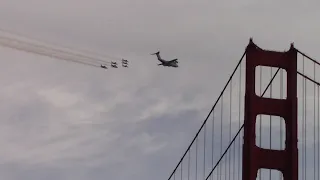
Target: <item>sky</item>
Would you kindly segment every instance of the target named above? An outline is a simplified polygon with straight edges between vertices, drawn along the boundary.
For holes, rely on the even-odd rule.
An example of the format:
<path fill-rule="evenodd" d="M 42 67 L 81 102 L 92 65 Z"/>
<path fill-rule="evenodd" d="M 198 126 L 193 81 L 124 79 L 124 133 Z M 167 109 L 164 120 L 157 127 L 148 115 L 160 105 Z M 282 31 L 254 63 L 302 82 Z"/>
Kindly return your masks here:
<path fill-rule="evenodd" d="M 320 15 L 318 8 L 320 1 L 261 1 L 245 0 L 241 1 L 175 0 L 154 1 L 150 0 L 57 0 L 53 1 L 33 0 L 24 1 L 12 0 L 1 0 L 0 5 L 0 28 L 12 32 L 61 46 L 87 50 L 101 54 L 129 59 L 130 68 L 107 71 L 6 48 L 0 47 L 1 118 L 0 135 L 0 173 L 2 178 L 7 180 L 56 179 L 66 180 L 105 179 L 120 180 L 129 179 L 133 180 L 166 179 L 170 174 L 197 131 L 236 65 L 251 37 L 262 48 L 281 51 L 287 50 L 292 42 L 298 48 L 316 59 L 320 59 L 318 47 L 320 46 L 320 26 L 317 20 Z M 176 69 L 159 67 L 155 58 L 148 54 L 159 50 L 164 58 L 178 58 L 180 67 Z"/>

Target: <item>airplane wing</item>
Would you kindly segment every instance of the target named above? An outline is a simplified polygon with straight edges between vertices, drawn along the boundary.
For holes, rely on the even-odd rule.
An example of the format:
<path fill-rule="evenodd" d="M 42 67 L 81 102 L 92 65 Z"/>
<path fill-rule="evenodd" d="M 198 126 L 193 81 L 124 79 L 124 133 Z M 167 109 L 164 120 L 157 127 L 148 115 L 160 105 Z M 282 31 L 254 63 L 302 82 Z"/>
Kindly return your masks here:
<path fill-rule="evenodd" d="M 178 63 L 178 60 L 177 62 L 178 59 L 174 59 L 169 61 L 167 61 L 171 63 L 172 62 Z"/>

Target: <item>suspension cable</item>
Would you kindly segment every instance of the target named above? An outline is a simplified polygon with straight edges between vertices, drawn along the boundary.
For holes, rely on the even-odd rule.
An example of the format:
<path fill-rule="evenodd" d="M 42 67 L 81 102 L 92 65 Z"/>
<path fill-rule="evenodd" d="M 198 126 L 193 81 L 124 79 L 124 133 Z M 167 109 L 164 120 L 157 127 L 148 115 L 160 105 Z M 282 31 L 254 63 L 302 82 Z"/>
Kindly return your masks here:
<path fill-rule="evenodd" d="M 204 126 L 214 109 L 218 103 L 220 99 L 225 91 L 228 85 L 233 77 L 235 73 L 242 61 L 246 53 L 246 50 L 245 50 L 236 67 L 231 75 L 228 80 L 219 96 L 215 103 L 208 114 L 205 120 L 202 124 L 198 131 L 193 139 L 185 152 L 181 158 L 171 174 L 170 175 L 168 179 L 169 180 L 170 180 L 173 175 L 177 169 L 188 152 L 194 142 L 198 136 L 200 132 Z"/>
<path fill-rule="evenodd" d="M 305 90 L 304 88 L 305 80 L 306 79 L 302 78 L 302 87 L 301 85 L 302 89 L 302 127 L 301 125 L 302 131 L 302 180 L 304 180 L 304 175 L 305 173 L 304 168 L 305 164 L 304 153 L 304 142 L 305 144 L 304 137 L 304 116 L 305 118 L 304 113 L 305 113 L 304 110 L 304 104 L 305 106 L 304 101 L 305 101 L 304 98 L 304 92 L 305 94 L 304 90 Z M 303 62 L 302 69 L 304 75 L 304 55 L 303 57 Z"/>
<path fill-rule="evenodd" d="M 206 170 L 205 172 L 206 168 L 206 150 L 205 152 L 206 148 L 206 124 L 205 124 L 203 133 L 204 135 L 204 146 L 203 151 L 204 149 L 203 156 L 204 154 L 203 161 L 204 159 L 203 164 L 204 162 L 203 167 L 204 167 L 203 170 L 203 177 L 204 179 L 205 175 Z"/>
<path fill-rule="evenodd" d="M 242 81 L 241 83 L 242 77 L 242 71 L 241 66 L 240 64 L 239 75 L 240 73 L 239 78 L 239 112 L 238 127 L 240 130 L 241 126 L 241 97 L 240 93 L 241 95 L 242 85 L 241 87 Z M 241 150 L 241 138 L 239 138 L 238 145 L 239 152 L 238 155 L 238 180 L 242 179 L 240 177 L 241 164 L 240 162 Z"/>
<path fill-rule="evenodd" d="M 297 74 L 298 74 L 304 78 L 310 81 L 319 86 L 320 86 L 320 83 L 314 80 L 309 77 L 298 71 L 297 70 Z"/>
<path fill-rule="evenodd" d="M 304 86 L 305 90 L 303 91 L 305 92 L 304 97 L 304 101 L 305 99 L 304 104 L 304 129 L 305 127 L 304 132 L 304 159 L 305 163 L 304 170 L 305 171 L 304 175 L 305 175 L 304 179 L 306 180 L 307 178 L 307 155 L 306 157 L 307 153 L 307 82 L 308 81 L 304 80 L 305 81 Z"/>
<path fill-rule="evenodd" d="M 320 142 L 319 144 L 320 136 L 320 121 L 319 117 L 320 113 L 319 109 L 320 95 L 319 86 L 317 86 L 318 97 L 317 98 L 318 103 L 316 104 L 318 104 L 317 108 L 318 106 L 317 111 L 318 109 L 317 113 L 318 127 L 317 125 L 318 139 L 318 172 L 317 170 L 318 174 L 318 180 L 320 177 L 320 172 L 319 174 L 320 170 Z"/>
<path fill-rule="evenodd" d="M 279 116 L 280 126 L 280 147 L 281 151 L 283 147 L 283 125 L 282 120 L 283 118 Z M 283 99 L 283 89 L 284 85 L 283 80 L 283 69 L 281 69 L 280 72 L 280 99 Z M 282 172 L 279 172 L 279 179 L 282 180 L 283 178 Z"/>
<path fill-rule="evenodd" d="M 222 94 L 221 101 L 221 113 L 220 126 L 220 130 L 221 134 L 220 135 L 220 154 L 222 154 L 223 137 L 223 97 L 224 97 Z M 222 167 L 219 168 L 220 171 L 219 176 L 220 174 L 219 180 L 222 180 L 221 175 L 222 177 Z"/>
<path fill-rule="evenodd" d="M 212 157 L 211 168 L 213 168 L 214 158 L 214 138 L 215 136 L 214 134 L 215 130 L 214 132 L 215 128 L 215 116 L 214 118 L 215 114 L 215 111 L 213 111 L 212 114 L 213 119 L 212 120 Z M 213 178 L 211 179 L 213 180 Z"/>
<path fill-rule="evenodd" d="M 269 118 L 270 116 L 269 122 L 270 126 L 269 137 L 270 138 L 269 145 L 269 149 L 271 149 L 272 145 L 272 117 L 270 114 Z M 270 85 L 270 98 L 272 98 L 272 82 Z M 272 67 L 270 67 L 270 77 L 272 80 L 272 73 L 273 75 L 272 68 Z M 272 171 L 270 168 L 269 173 L 269 180 L 273 179 L 271 177 L 271 175 Z"/>
<path fill-rule="evenodd" d="M 303 110 L 302 133 L 302 179 L 306 180 L 306 168 L 307 161 L 306 154 L 306 127 L 307 125 L 306 120 L 307 122 L 306 113 L 306 80 L 310 81 L 314 83 L 314 97 L 315 95 L 315 90 L 316 90 L 315 86 L 317 85 L 317 89 L 318 91 L 317 96 L 318 101 L 317 112 L 318 110 L 317 118 L 318 122 L 317 129 L 318 142 L 320 139 L 320 126 L 319 113 L 320 103 L 319 105 L 320 97 L 320 93 L 319 89 L 320 83 L 316 81 L 315 70 L 315 65 L 320 65 L 320 63 L 314 59 L 302 52 L 297 49 L 295 50 L 303 56 L 303 73 L 297 72 L 303 79 L 303 87 L 302 85 L 303 91 Z M 317 171 L 317 179 L 319 179 L 320 177 L 320 143 L 318 143 L 318 148 L 316 148 L 315 144 L 316 140 L 315 141 L 316 131 L 316 117 L 315 112 L 314 113 L 314 156 L 316 153 L 316 149 L 319 149 L 318 150 L 318 158 L 314 157 L 314 179 L 316 179 L 316 174 L 315 172 Z M 304 74 L 304 59 L 305 57 L 313 62 L 314 68 L 314 75 L 313 79 L 309 77 Z M 317 159 L 317 164 L 318 170 L 317 170 L 316 169 L 316 161 Z M 315 111 L 315 98 L 314 100 L 314 111 Z"/>
<path fill-rule="evenodd" d="M 259 128 L 259 146 L 262 147 L 262 116 L 260 113 L 259 118 L 260 123 Z M 262 77 L 262 73 L 263 75 L 262 70 L 262 66 L 260 66 L 260 96 L 262 96 L 262 80 L 263 82 Z M 262 171 L 259 171 L 259 180 L 263 179 L 262 178 Z"/>
<path fill-rule="evenodd" d="M 314 73 L 314 77 L 313 79 L 309 77 L 298 71 L 297 74 L 301 76 L 303 81 L 302 91 L 303 93 L 303 102 L 302 107 L 303 105 L 302 112 L 303 119 L 302 124 L 302 152 L 302 178 L 305 178 L 306 174 L 306 146 L 306 117 L 305 116 L 306 112 L 306 101 L 305 103 L 306 95 L 306 84 L 305 80 L 307 80 L 313 83 L 314 85 L 314 97 L 318 97 L 317 98 L 318 102 L 317 106 L 317 110 L 318 112 L 316 114 L 316 99 L 314 98 L 314 140 L 314 157 L 315 155 L 314 162 L 314 178 L 318 177 L 318 180 L 320 176 L 320 172 L 316 169 L 316 167 L 320 168 L 320 142 L 316 148 L 316 136 L 318 141 L 320 140 L 320 133 L 319 110 L 320 106 L 319 104 L 320 98 L 319 100 L 320 93 L 319 91 L 320 83 L 315 80 L 316 79 L 315 72 Z M 316 118 L 318 122 L 318 124 L 316 124 L 316 123 Z M 316 156 L 316 151 L 318 151 L 317 154 L 317 159 Z M 317 94 L 316 90 L 318 90 Z"/>
<path fill-rule="evenodd" d="M 188 175 L 187 180 L 190 180 L 190 166 L 191 152 L 191 148 L 188 154 Z"/>
<path fill-rule="evenodd" d="M 305 57 L 313 62 L 318 65 L 320 65 L 320 63 L 314 59 L 304 53 L 299 50 L 295 48 L 294 49 L 304 57 Z"/>
<path fill-rule="evenodd" d="M 314 135 L 313 140 L 314 142 L 313 141 L 314 151 L 314 156 L 313 160 L 314 164 L 313 168 L 314 172 L 314 180 L 316 180 L 316 173 L 315 169 L 316 165 L 316 139 L 315 140 L 316 136 L 316 110 L 315 112 L 316 101 L 315 96 L 316 98 L 316 85 L 314 82 L 314 86 L 313 90 L 314 94 L 313 93 L 314 99 L 313 97 L 314 101 L 314 105 L 313 105 L 314 107 L 313 112 L 314 110 L 313 124 L 314 122 L 313 127 L 313 133 Z M 314 81 L 316 78 L 315 63 L 313 63 L 314 71 Z"/>
<path fill-rule="evenodd" d="M 231 132 L 232 128 L 232 81 L 231 79 L 230 86 L 230 95 L 229 110 L 229 142 L 231 142 L 232 130 Z M 231 170 L 230 172 L 231 168 L 231 159 L 232 157 L 230 152 L 228 157 L 227 155 L 228 158 L 226 159 L 230 160 L 228 162 L 228 171 L 229 177 L 228 175 L 228 180 L 230 180 L 231 175 L 230 174 Z"/>
<path fill-rule="evenodd" d="M 239 134 L 244 127 L 244 124 L 243 124 L 236 134 L 232 140 L 229 144 L 225 151 L 224 152 L 221 156 L 217 163 L 216 163 L 214 167 L 210 172 L 206 179 L 204 180 L 208 180 L 208 179 L 216 168 L 221 161 L 222 159 L 229 149 Z M 278 73 L 280 69 L 279 67 L 278 69 L 270 81 L 266 88 L 261 96 L 262 97 L 266 92 L 269 87 L 275 78 Z"/>

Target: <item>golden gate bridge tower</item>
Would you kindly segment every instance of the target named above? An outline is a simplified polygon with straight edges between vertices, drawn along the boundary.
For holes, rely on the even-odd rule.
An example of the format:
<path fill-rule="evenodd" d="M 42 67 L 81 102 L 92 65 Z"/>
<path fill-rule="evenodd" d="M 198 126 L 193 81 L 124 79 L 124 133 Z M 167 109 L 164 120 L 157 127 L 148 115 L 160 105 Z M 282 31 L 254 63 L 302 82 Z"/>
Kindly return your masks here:
<path fill-rule="evenodd" d="M 284 180 L 298 180 L 298 149 L 297 144 L 298 140 L 297 129 L 297 66 L 297 52 L 291 43 L 290 51 L 284 52 L 279 52 L 263 50 L 253 43 L 252 38 L 246 50 L 246 66 L 245 99 L 244 128 L 243 159 L 242 180 L 257 180 L 257 173 L 260 168 L 279 170 L 283 175 Z M 286 129 L 285 138 L 285 150 L 278 150 L 264 149 L 256 146 L 256 119 L 259 114 L 278 116 L 282 117 L 284 120 Z M 287 73 L 287 99 L 276 99 L 260 97 L 255 93 L 256 81 L 256 75 L 255 71 L 258 66 L 262 66 L 280 68 L 284 69 Z"/>
<path fill-rule="evenodd" d="M 320 66 L 319 62 L 294 47 L 293 42 L 288 51 L 277 51 L 265 50 L 256 45 L 251 38 L 241 58 L 205 119 L 167 180 L 320 180 L 320 75 L 316 75 Z M 262 77 L 270 71 L 270 75 L 266 78 Z M 263 70 L 271 69 L 264 74 Z M 267 170 L 270 173 L 262 173 Z"/>

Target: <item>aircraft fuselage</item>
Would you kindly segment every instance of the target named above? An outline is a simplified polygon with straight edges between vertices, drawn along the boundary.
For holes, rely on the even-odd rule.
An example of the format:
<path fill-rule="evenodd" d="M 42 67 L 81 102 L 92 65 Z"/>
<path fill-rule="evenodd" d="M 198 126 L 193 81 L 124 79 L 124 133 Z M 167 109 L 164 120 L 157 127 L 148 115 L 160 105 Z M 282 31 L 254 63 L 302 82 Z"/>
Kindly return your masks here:
<path fill-rule="evenodd" d="M 178 64 L 173 62 L 166 62 L 162 63 L 164 65 L 162 66 L 174 67 L 178 67 Z"/>
<path fill-rule="evenodd" d="M 169 67 L 178 67 L 178 64 L 177 59 L 171 60 L 172 61 L 167 61 L 161 58 L 160 53 L 159 51 L 150 55 L 156 55 L 158 60 L 162 63 L 157 65 L 161 65 Z"/>

